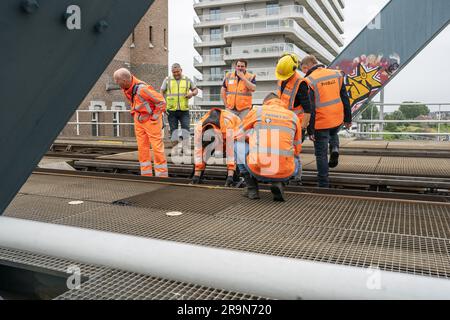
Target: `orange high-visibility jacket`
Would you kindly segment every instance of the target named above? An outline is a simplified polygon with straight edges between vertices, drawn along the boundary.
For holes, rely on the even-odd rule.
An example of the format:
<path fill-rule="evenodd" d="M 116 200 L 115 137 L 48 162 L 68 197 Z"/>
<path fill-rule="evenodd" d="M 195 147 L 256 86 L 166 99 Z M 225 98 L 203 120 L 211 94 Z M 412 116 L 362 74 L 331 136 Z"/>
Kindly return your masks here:
<path fill-rule="evenodd" d="M 235 170 L 234 149 L 234 139 L 239 129 L 241 122 L 240 118 L 228 110 L 224 110 L 217 108 L 213 108 L 207 114 L 206 113 L 196 125 L 194 133 L 195 170 L 200 171 L 205 170 L 206 166 L 203 147 L 203 137 L 204 131 L 207 126 L 212 126 L 218 133 L 220 132 L 224 149 L 226 153 L 227 166 L 228 170 Z"/>
<path fill-rule="evenodd" d="M 344 77 L 340 71 L 323 68 L 318 68 L 309 75 L 306 79 L 310 89 L 314 91 L 315 101 L 315 129 L 319 130 L 335 128 L 344 123 L 344 106 L 340 95 L 341 89 L 344 83 Z"/>
<path fill-rule="evenodd" d="M 139 121 L 140 123 L 144 123 L 150 120 L 154 121 L 158 120 L 161 114 L 165 112 L 166 106 L 166 102 L 163 95 L 162 95 L 151 86 L 133 76 L 132 80 L 132 84 L 130 88 L 126 90 L 123 90 L 125 95 L 130 102 L 131 108 L 131 113 L 135 120 Z"/>
<path fill-rule="evenodd" d="M 226 107 L 230 109 L 237 109 L 235 110 L 240 111 L 252 108 L 252 92 L 248 90 L 243 80 L 239 81 L 239 80 L 235 72 L 228 72 L 225 77 L 226 89 Z M 244 77 L 250 81 L 254 80 L 255 75 L 247 72 Z"/>
<path fill-rule="evenodd" d="M 280 99 L 285 103 L 285 107 L 290 110 L 294 112 L 298 116 L 300 121 L 302 121 L 304 116 L 304 111 L 302 105 L 294 106 L 295 100 L 297 94 L 301 84 L 305 79 L 296 71 L 294 75 L 289 79 L 282 93 L 281 94 L 282 82 L 284 81 L 278 81 L 278 87 L 277 94 Z"/>
<path fill-rule="evenodd" d="M 268 178 L 286 179 L 292 176 L 295 172 L 295 157 L 298 157 L 301 151 L 301 145 L 302 141 L 301 132 L 302 130 L 300 121 L 295 113 L 285 108 L 284 103 L 279 99 L 273 99 L 261 107 L 254 107 L 243 121 L 237 139 L 239 140 L 246 136 L 249 144 L 249 153 L 247 157 L 247 164 L 250 170 L 256 175 Z"/>

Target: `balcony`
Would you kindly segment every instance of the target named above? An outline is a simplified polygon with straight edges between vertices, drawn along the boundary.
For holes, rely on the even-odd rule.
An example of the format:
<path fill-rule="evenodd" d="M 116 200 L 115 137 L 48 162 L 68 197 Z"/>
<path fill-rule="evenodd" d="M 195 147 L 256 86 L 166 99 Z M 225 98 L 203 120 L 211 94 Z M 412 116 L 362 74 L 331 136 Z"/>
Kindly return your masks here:
<path fill-rule="evenodd" d="M 329 1 L 330 0 L 317 0 L 318 4 L 325 13 L 327 15 L 328 19 L 330 19 L 334 26 L 340 30 L 344 31 L 343 23 L 336 12 L 335 11 Z"/>
<path fill-rule="evenodd" d="M 205 55 L 203 56 L 198 56 L 194 57 L 194 67 L 199 68 L 213 66 L 225 66 L 226 64 L 223 55 Z"/>
<path fill-rule="evenodd" d="M 344 12 L 341 6 L 338 1 L 339 0 L 332 0 L 330 1 L 332 5 L 332 6 L 335 10 L 339 17 L 342 22 L 344 21 Z"/>
<path fill-rule="evenodd" d="M 239 22 L 245 19 L 246 23 L 250 18 L 251 20 L 258 19 L 265 19 L 268 17 L 272 17 L 279 18 L 281 12 L 281 8 L 286 8 L 282 11 L 287 12 L 287 6 L 283 7 L 267 10 L 266 8 L 254 10 L 242 10 L 233 12 L 229 12 L 216 14 L 212 14 L 200 15 L 194 18 L 194 28 L 203 28 L 212 26 L 223 25 L 235 22 Z M 293 7 L 295 6 L 288 6 Z"/>
<path fill-rule="evenodd" d="M 198 97 L 198 96 L 194 98 L 194 104 L 195 106 L 206 107 L 210 107 L 223 106 L 223 103 L 220 94 L 207 94 L 203 93 L 202 97 Z"/>
<path fill-rule="evenodd" d="M 218 35 L 214 35 L 212 36 L 210 35 L 194 36 L 194 40 L 193 40 L 195 49 L 196 48 L 205 47 L 209 47 L 213 46 L 216 47 L 225 46 L 226 42 L 222 34 Z"/>
<path fill-rule="evenodd" d="M 196 83 L 198 87 L 203 88 L 201 87 L 216 86 L 221 86 L 224 78 L 224 74 L 203 74 L 202 79 L 197 79 L 199 78 L 194 77 Z"/>
<path fill-rule="evenodd" d="M 194 10 L 201 9 L 212 7 L 223 6 L 232 5 L 236 5 L 250 3 L 262 2 L 266 2 L 266 0 L 194 0 Z"/>
<path fill-rule="evenodd" d="M 203 107 L 209 107 L 224 106 L 223 102 L 222 102 L 220 94 L 203 94 L 203 97 L 195 97 L 194 101 L 194 105 L 196 106 Z M 258 91 L 253 93 L 253 105 L 262 105 L 264 99 L 268 94 L 270 92 L 258 92 Z"/>
<path fill-rule="evenodd" d="M 284 20 L 273 20 L 255 23 L 241 24 L 236 24 L 225 26 L 224 39 L 230 38 L 254 36 L 269 34 L 274 34 L 276 33 L 284 35 L 288 39 L 295 43 L 300 45 L 306 52 L 314 54 L 320 60 L 325 63 L 329 63 L 334 59 L 334 55 L 325 48 L 316 40 L 302 28 L 298 25 L 296 21 L 292 19 L 286 19 Z"/>
<path fill-rule="evenodd" d="M 275 68 L 251 68 L 250 66 L 247 70 L 251 73 L 255 75 L 256 75 L 256 80 L 257 82 L 266 81 L 277 81 L 275 74 Z M 233 70 L 226 70 L 225 73 L 230 72 Z"/>
<path fill-rule="evenodd" d="M 314 37 L 325 47 L 336 54 L 338 53 L 340 49 L 338 44 L 343 45 L 342 38 L 338 35 L 332 38 L 324 29 L 308 12 L 303 6 L 297 5 L 293 5 L 291 6 L 281 6 L 277 8 L 252 10 L 232 12 L 217 14 L 202 15 L 194 18 L 194 28 L 198 29 L 243 22 L 247 23 L 265 21 L 268 19 L 281 19 L 294 18 L 300 26 Z M 320 8 L 317 5 L 315 9 Z"/>
<path fill-rule="evenodd" d="M 238 46 L 225 48 L 224 61 L 232 61 L 236 60 L 240 58 L 250 59 L 267 58 L 276 58 L 280 57 L 284 53 L 293 53 L 302 58 L 307 54 L 303 50 L 299 49 L 296 45 L 289 43 L 274 43 L 272 44 L 267 44 L 248 46 Z"/>
<path fill-rule="evenodd" d="M 257 82 L 266 81 L 277 81 L 275 74 L 275 67 L 273 68 L 248 68 L 248 71 L 251 73 L 256 75 L 256 80 Z"/>
<path fill-rule="evenodd" d="M 343 28 L 337 28 L 331 21 L 319 5 L 317 0 L 307 0 L 305 5 L 311 15 L 315 20 L 339 45 L 343 45 L 344 41 L 342 35 L 344 31 Z"/>

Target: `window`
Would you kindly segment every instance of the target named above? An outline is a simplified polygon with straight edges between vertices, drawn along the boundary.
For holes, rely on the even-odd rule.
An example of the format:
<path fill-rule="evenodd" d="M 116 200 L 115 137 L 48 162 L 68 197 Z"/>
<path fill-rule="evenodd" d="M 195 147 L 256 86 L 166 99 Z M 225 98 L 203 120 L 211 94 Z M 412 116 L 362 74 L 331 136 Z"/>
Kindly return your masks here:
<path fill-rule="evenodd" d="M 278 2 L 271 1 L 266 4 L 266 11 L 267 15 L 276 15 L 280 13 L 280 7 L 278 3 Z"/>
<path fill-rule="evenodd" d="M 224 77 L 222 68 L 220 67 L 211 67 L 210 69 L 210 73 L 211 81 L 219 81 L 223 80 Z"/>
<path fill-rule="evenodd" d="M 151 26 L 149 26 L 149 43 L 150 47 L 153 47 L 153 27 Z"/>
<path fill-rule="evenodd" d="M 213 56 L 219 56 L 221 53 L 221 49 L 219 48 L 210 48 L 210 55 Z"/>
<path fill-rule="evenodd" d="M 221 11 L 220 8 L 211 8 L 210 11 L 210 21 L 215 21 L 220 20 L 221 16 L 220 18 Z"/>
<path fill-rule="evenodd" d="M 210 88 L 210 101 L 219 101 L 221 100 L 220 93 L 221 88 L 219 87 L 214 87 Z"/>
<path fill-rule="evenodd" d="M 211 28 L 210 31 L 210 36 L 212 41 L 217 40 L 221 40 L 222 36 L 221 28 Z"/>
<path fill-rule="evenodd" d="M 213 75 L 222 75 L 222 68 L 218 67 L 211 67 L 210 70 L 210 74 Z"/>
<path fill-rule="evenodd" d="M 280 27 L 280 21 L 278 20 L 271 20 L 267 21 L 267 23 L 266 28 L 276 28 Z"/>

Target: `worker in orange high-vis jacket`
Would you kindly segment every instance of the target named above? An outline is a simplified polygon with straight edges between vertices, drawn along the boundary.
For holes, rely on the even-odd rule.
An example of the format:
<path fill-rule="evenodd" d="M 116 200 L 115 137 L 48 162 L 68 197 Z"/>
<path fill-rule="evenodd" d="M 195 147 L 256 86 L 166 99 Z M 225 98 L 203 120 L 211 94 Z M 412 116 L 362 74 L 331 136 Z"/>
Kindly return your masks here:
<path fill-rule="evenodd" d="M 258 181 L 272 183 L 271 189 L 274 201 L 285 201 L 284 192 L 284 185 L 291 177 L 296 175 L 299 168 L 299 157 L 301 150 L 301 124 L 296 114 L 285 108 L 284 103 L 272 92 L 265 99 L 262 106 L 253 108 L 242 123 L 238 135 L 235 149 L 237 165 L 244 177 L 247 187 L 246 196 L 251 199 L 259 199 Z"/>
<path fill-rule="evenodd" d="M 234 181 L 234 176 L 236 168 L 234 156 L 234 139 L 239 129 L 241 122 L 240 118 L 228 110 L 224 110 L 219 108 L 213 108 L 205 114 L 195 126 L 194 137 L 195 171 L 192 181 L 193 185 L 201 183 L 206 165 L 206 163 L 211 156 L 213 152 L 222 153 L 225 149 L 225 156 L 227 164 L 227 177 L 225 186 L 229 187 L 233 185 Z"/>
<path fill-rule="evenodd" d="M 311 110 L 310 91 L 306 80 L 302 77 L 298 71 L 299 65 L 299 59 L 294 53 L 285 53 L 280 58 L 276 67 L 276 78 L 278 79 L 277 90 L 277 95 L 284 103 L 286 108 L 297 114 L 302 126 L 302 142 L 305 140 L 306 130 L 309 124 L 311 116 Z M 300 161 L 300 168 L 297 175 L 291 179 L 290 184 L 294 184 L 300 185 L 302 176 L 302 167 Z"/>
<path fill-rule="evenodd" d="M 351 128 L 352 122 L 351 106 L 344 82 L 344 76 L 341 71 L 329 69 L 319 63 L 315 57 L 311 55 L 304 58 L 301 63 L 302 71 L 304 72 L 312 94 L 312 100 L 313 110 L 308 132 L 314 143 L 318 174 L 318 187 L 329 188 L 329 168 L 333 168 L 338 165 L 339 153 L 339 138 L 338 134 L 343 124 L 347 129 Z M 330 152 L 330 158 L 328 161 L 328 149 Z"/>
<path fill-rule="evenodd" d="M 168 169 L 167 162 L 164 151 L 164 147 L 162 133 L 162 115 L 165 111 L 166 107 L 166 103 L 163 96 L 151 86 L 141 81 L 132 75 L 129 70 L 122 68 L 114 72 L 114 81 L 121 87 L 131 106 L 131 113 L 134 119 L 135 133 L 137 139 L 140 167 L 142 176 L 153 176 L 151 149 L 154 157 L 154 169 L 156 177 L 168 177 Z"/>
<path fill-rule="evenodd" d="M 248 72 L 247 71 L 248 62 L 242 58 L 236 61 L 234 72 L 228 72 L 225 77 L 221 91 L 221 96 L 226 108 L 238 116 L 243 120 L 253 106 L 252 96 L 256 89 L 256 76 Z"/>

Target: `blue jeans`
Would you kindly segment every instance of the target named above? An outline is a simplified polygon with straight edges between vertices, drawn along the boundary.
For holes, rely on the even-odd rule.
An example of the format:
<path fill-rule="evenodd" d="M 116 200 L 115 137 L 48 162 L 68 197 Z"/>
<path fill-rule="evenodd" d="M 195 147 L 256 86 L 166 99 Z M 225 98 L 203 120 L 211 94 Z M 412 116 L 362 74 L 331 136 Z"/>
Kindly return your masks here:
<path fill-rule="evenodd" d="M 247 164 L 247 156 L 249 152 L 249 144 L 245 142 L 241 141 L 237 141 L 235 144 L 235 157 L 239 171 L 243 174 L 249 173 L 251 175 L 259 181 L 264 183 L 281 182 L 289 182 L 290 177 L 284 179 L 270 178 L 260 176 L 254 173 L 250 169 Z M 296 156 L 295 160 L 295 170 L 292 176 L 297 176 L 300 168 L 300 161 Z"/>
<path fill-rule="evenodd" d="M 340 130 L 341 126 L 331 129 L 321 130 L 315 130 L 315 140 L 314 144 L 318 175 L 318 183 L 319 187 L 328 188 L 329 186 L 329 175 L 328 154 L 328 150 L 335 147 L 339 148 L 339 138 L 338 134 Z"/>
<path fill-rule="evenodd" d="M 178 129 L 179 122 L 181 125 L 181 136 L 183 137 L 183 141 L 189 139 L 190 133 L 190 116 L 189 111 L 182 111 L 179 110 L 175 111 L 168 111 L 168 120 L 170 129 L 171 139 L 173 141 L 179 141 L 180 132 Z"/>

